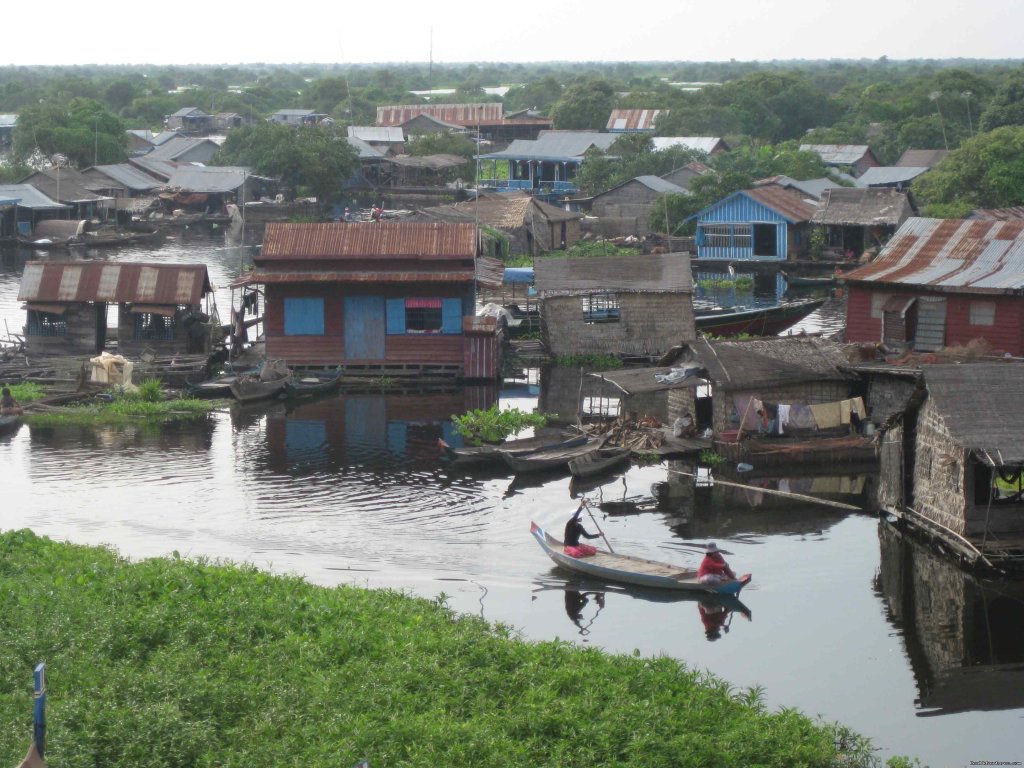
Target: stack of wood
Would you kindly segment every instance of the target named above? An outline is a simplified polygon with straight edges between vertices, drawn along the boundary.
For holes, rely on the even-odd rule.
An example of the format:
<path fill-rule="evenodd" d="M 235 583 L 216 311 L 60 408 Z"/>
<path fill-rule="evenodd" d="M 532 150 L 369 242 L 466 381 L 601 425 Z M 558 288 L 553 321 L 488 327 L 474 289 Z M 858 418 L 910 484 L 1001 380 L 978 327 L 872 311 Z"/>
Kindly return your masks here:
<path fill-rule="evenodd" d="M 645 453 L 662 447 L 665 441 L 665 433 L 662 423 L 657 419 L 647 416 L 639 417 L 631 416 L 621 416 L 612 422 L 598 425 L 593 425 L 587 430 L 592 434 L 599 434 L 608 435 L 605 446 L 614 446 L 627 447 L 635 453 Z"/>

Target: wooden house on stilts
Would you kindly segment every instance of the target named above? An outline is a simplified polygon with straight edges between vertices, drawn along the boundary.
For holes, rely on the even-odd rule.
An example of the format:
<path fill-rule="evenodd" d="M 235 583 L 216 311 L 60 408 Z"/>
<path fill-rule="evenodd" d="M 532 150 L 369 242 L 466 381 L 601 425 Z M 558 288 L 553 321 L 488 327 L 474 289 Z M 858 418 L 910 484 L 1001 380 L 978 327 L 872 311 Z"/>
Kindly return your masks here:
<path fill-rule="evenodd" d="M 474 316 L 476 284 L 501 285 L 502 275 L 500 261 L 479 257 L 477 227 L 467 223 L 414 223 L 396 222 L 300 224 L 271 222 L 267 225 L 262 253 L 255 258 L 256 270 L 243 281 L 249 286 L 261 286 L 265 294 L 264 331 L 267 357 L 282 360 L 292 367 L 344 367 L 347 375 L 398 376 L 437 376 L 447 378 L 494 379 L 499 369 L 495 319 Z"/>
<path fill-rule="evenodd" d="M 881 443 L 881 473 L 879 493 L 880 508 L 903 519 L 932 536 L 972 564 L 1011 565 L 1021 567 L 1024 562 L 1024 448 L 1017 416 L 1024 394 L 1024 364 L 1001 362 L 926 366 L 922 370 L 923 382 L 904 410 L 884 425 Z"/>

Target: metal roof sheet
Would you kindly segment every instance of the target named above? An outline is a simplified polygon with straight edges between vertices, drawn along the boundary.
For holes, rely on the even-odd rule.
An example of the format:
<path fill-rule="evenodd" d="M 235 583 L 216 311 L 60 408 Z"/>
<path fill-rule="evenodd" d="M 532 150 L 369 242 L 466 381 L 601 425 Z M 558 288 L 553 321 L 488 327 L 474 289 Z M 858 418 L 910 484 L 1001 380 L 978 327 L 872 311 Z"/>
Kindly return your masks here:
<path fill-rule="evenodd" d="M 798 150 L 813 152 L 819 155 L 826 165 L 852 165 L 871 152 L 869 145 L 827 144 L 801 144 Z"/>
<path fill-rule="evenodd" d="M 925 286 L 941 290 L 967 291 L 983 293 L 1008 293 L 1024 290 L 1024 221 L 999 221 L 911 218 L 904 223 L 872 262 L 845 274 L 845 280 L 856 282 Z"/>
<path fill-rule="evenodd" d="M 236 190 L 244 184 L 246 177 L 254 175 L 249 168 L 225 166 L 205 166 L 183 165 L 174 169 L 168 182 L 168 187 L 175 187 L 187 192 L 213 194 L 229 192 Z"/>
<path fill-rule="evenodd" d="M 404 132 L 402 128 L 398 126 L 347 126 L 347 135 L 368 142 L 403 143 L 405 140 Z"/>
<path fill-rule="evenodd" d="M 6 114 L 0 114 L 0 127 L 15 127 L 17 120 L 17 114 Z"/>
<path fill-rule="evenodd" d="M 472 160 L 463 156 L 451 154 L 422 155 L 424 156 L 402 155 L 384 158 L 385 162 L 403 167 L 436 170 L 442 170 L 457 167 L 472 162 Z"/>
<path fill-rule="evenodd" d="M 357 284 L 380 283 L 438 283 L 471 282 L 477 278 L 473 269 L 436 271 L 424 270 L 377 271 L 360 270 L 342 271 L 276 271 L 258 268 L 247 276 L 242 284 L 285 284 L 308 283 L 338 283 Z"/>
<path fill-rule="evenodd" d="M 24 268 L 18 297 L 20 301 L 77 303 L 86 302 L 125 303 L 123 302 L 172 305 L 197 305 L 205 294 L 212 291 L 206 266 L 201 264 L 160 264 L 93 262 L 28 262 Z"/>
<path fill-rule="evenodd" d="M 0 199 L 13 200 L 18 206 L 31 209 L 46 209 L 63 210 L 69 207 L 51 198 L 30 184 L 9 184 L 0 186 Z"/>
<path fill-rule="evenodd" d="M 929 365 L 921 368 L 929 397 L 940 414 L 953 440 L 991 466 L 1024 465 L 1024 442 L 1020 438 L 1022 426 L 1017 421 L 1021 403 L 1024 399 L 1024 364 L 1006 362 L 1002 363 L 975 363 L 956 365 Z"/>
<path fill-rule="evenodd" d="M 168 116 L 169 117 L 205 116 L 210 116 L 201 109 L 194 107 L 187 107 L 180 109 Z"/>
<path fill-rule="evenodd" d="M 157 146 L 146 155 L 150 159 L 173 161 L 190 151 L 205 145 L 212 145 L 215 151 L 219 148 L 216 143 L 207 138 L 200 138 L 180 136 L 176 136 Z"/>
<path fill-rule="evenodd" d="M 385 153 L 379 149 L 373 147 L 365 141 L 357 137 L 349 136 L 345 138 L 349 145 L 355 149 L 360 160 L 369 160 L 382 159 L 385 157 Z"/>
<path fill-rule="evenodd" d="M 536 140 L 518 139 L 514 141 L 503 151 L 482 155 L 480 159 L 549 159 L 553 160 L 581 158 L 592 146 L 606 151 L 618 137 L 614 134 L 585 131 L 542 131 Z"/>
<path fill-rule="evenodd" d="M 709 155 L 718 150 L 727 151 L 730 147 L 719 137 L 652 137 L 654 150 L 658 151 L 676 146 L 704 152 Z"/>
<path fill-rule="evenodd" d="M 908 183 L 929 170 L 929 167 L 885 166 L 877 166 L 866 169 L 859 179 L 864 186 L 882 186 Z"/>
<path fill-rule="evenodd" d="M 775 185 L 768 185 L 741 191 L 741 193 L 772 209 L 783 216 L 792 223 L 800 223 L 809 221 L 817 209 L 817 200 L 810 198 L 804 193 Z"/>
<path fill-rule="evenodd" d="M 318 259 L 331 260 L 394 259 L 435 260 L 472 259 L 476 257 L 476 229 L 473 224 L 433 222 L 427 223 L 392 222 L 348 223 L 314 223 L 306 224 L 271 222 L 266 225 L 263 248 L 256 262 L 264 262 L 270 259 Z"/>
<path fill-rule="evenodd" d="M 940 162 L 949 154 L 949 150 L 943 149 L 906 149 L 896 163 L 897 166 L 906 167 L 923 167 L 932 168 Z"/>
<path fill-rule="evenodd" d="M 152 158 L 148 155 L 130 158 L 129 163 L 138 167 L 144 171 L 162 179 L 169 179 L 174 173 L 178 165 L 174 162 Z"/>
<path fill-rule="evenodd" d="M 668 114 L 670 110 L 660 109 L 613 109 L 607 122 L 606 131 L 653 131 L 655 127 L 655 121 L 660 114 Z"/>
<path fill-rule="evenodd" d="M 128 189 L 139 191 L 148 191 L 165 186 L 164 182 L 158 180 L 126 162 L 121 164 L 93 166 L 94 170 Z"/>
<path fill-rule="evenodd" d="M 689 255 L 685 253 L 642 255 L 619 257 L 596 257 L 577 259 L 568 259 L 548 257 L 535 259 L 535 286 L 540 296 L 569 293 L 590 293 L 596 291 L 635 292 L 676 292 L 691 293 L 693 289 Z"/>
<path fill-rule="evenodd" d="M 582 214 L 568 211 L 536 199 L 534 196 L 501 194 L 495 195 L 483 196 L 477 200 L 423 209 L 421 213 L 430 218 L 449 221 L 476 222 L 506 230 L 513 230 L 530 223 L 535 214 L 541 221 L 554 222 L 574 220 L 582 218 Z"/>
<path fill-rule="evenodd" d="M 406 105 L 378 106 L 376 122 L 378 126 L 393 126 L 400 125 L 421 114 L 426 114 L 443 121 L 466 127 L 472 127 L 478 125 L 500 123 L 503 118 L 503 107 L 499 102 L 484 103 L 454 104 L 428 104 Z"/>
<path fill-rule="evenodd" d="M 987 209 L 976 209 L 966 218 L 973 219 L 1007 221 L 1020 220 L 1024 219 L 1024 206 L 1012 206 L 1007 208 Z"/>
<path fill-rule="evenodd" d="M 76 169 L 70 168 L 40 169 L 21 181 L 22 183 L 32 185 L 52 199 L 68 203 L 90 203 L 102 201 L 108 201 L 112 204 L 114 199 L 105 195 L 96 194 L 88 188 L 94 183 Z"/>

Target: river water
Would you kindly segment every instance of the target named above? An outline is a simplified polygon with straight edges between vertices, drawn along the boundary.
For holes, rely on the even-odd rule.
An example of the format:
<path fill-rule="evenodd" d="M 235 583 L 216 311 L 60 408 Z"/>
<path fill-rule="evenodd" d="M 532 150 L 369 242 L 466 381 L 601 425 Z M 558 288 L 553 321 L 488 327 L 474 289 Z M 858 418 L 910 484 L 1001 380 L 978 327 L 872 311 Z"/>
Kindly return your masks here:
<path fill-rule="evenodd" d="M 200 424 L 147 428 L 29 428 L 0 440 L 0 471 L 6 479 L 0 529 L 29 527 L 40 534 L 82 544 L 107 544 L 134 558 L 177 553 L 250 562 L 273 571 L 300 573 L 315 583 L 390 588 L 429 598 L 445 595 L 452 608 L 514 626 L 528 639 L 565 639 L 622 653 L 665 654 L 714 673 L 740 689 L 759 687 L 769 708 L 788 706 L 850 726 L 873 740 L 881 757 L 910 753 L 932 767 L 1024 759 L 1021 718 L 1024 713 L 1024 584 L 970 578 L 921 543 L 904 537 L 875 515 L 780 499 L 760 489 L 787 489 L 870 509 L 876 480 L 872 475 L 800 476 L 744 475 L 756 489 L 737 490 L 713 482 L 736 476 L 679 462 L 634 467 L 582 490 L 560 475 L 518 480 L 502 469 L 470 474 L 438 460 L 435 439 L 450 433 L 449 416 L 482 399 L 479 392 L 457 390 L 334 397 L 293 407 L 282 404 L 221 410 Z M 531 520 L 558 533 L 584 490 L 611 545 L 621 551 L 692 566 L 698 561 L 688 543 L 713 540 L 731 552 L 730 563 L 755 577 L 741 597 L 745 611 L 725 606 L 580 582 L 554 569 L 529 534 Z M 150 251 L 111 254 L 108 258 L 207 262 L 218 288 L 237 274 L 251 251 L 188 232 Z M 0 317 L 19 325 L 24 321 L 15 298 L 23 257 L 8 253 L 0 270 Z M 530 407 L 544 381 L 532 376 L 503 390 L 502 403 Z M 222 315 L 227 313 L 229 293 L 217 288 Z"/>

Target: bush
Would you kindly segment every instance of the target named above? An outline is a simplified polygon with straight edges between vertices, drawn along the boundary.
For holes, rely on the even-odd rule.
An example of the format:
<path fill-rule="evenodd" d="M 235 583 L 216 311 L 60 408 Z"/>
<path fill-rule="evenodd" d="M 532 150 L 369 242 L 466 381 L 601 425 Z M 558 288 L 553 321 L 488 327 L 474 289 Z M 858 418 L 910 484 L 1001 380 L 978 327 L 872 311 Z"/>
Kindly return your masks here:
<path fill-rule="evenodd" d="M 501 409 L 496 405 L 485 410 L 475 409 L 461 416 L 452 415 L 452 421 L 457 432 L 473 445 L 480 445 L 484 443 L 496 443 L 527 428 L 546 426 L 547 416 L 543 414 L 521 411 L 517 408 Z"/>

